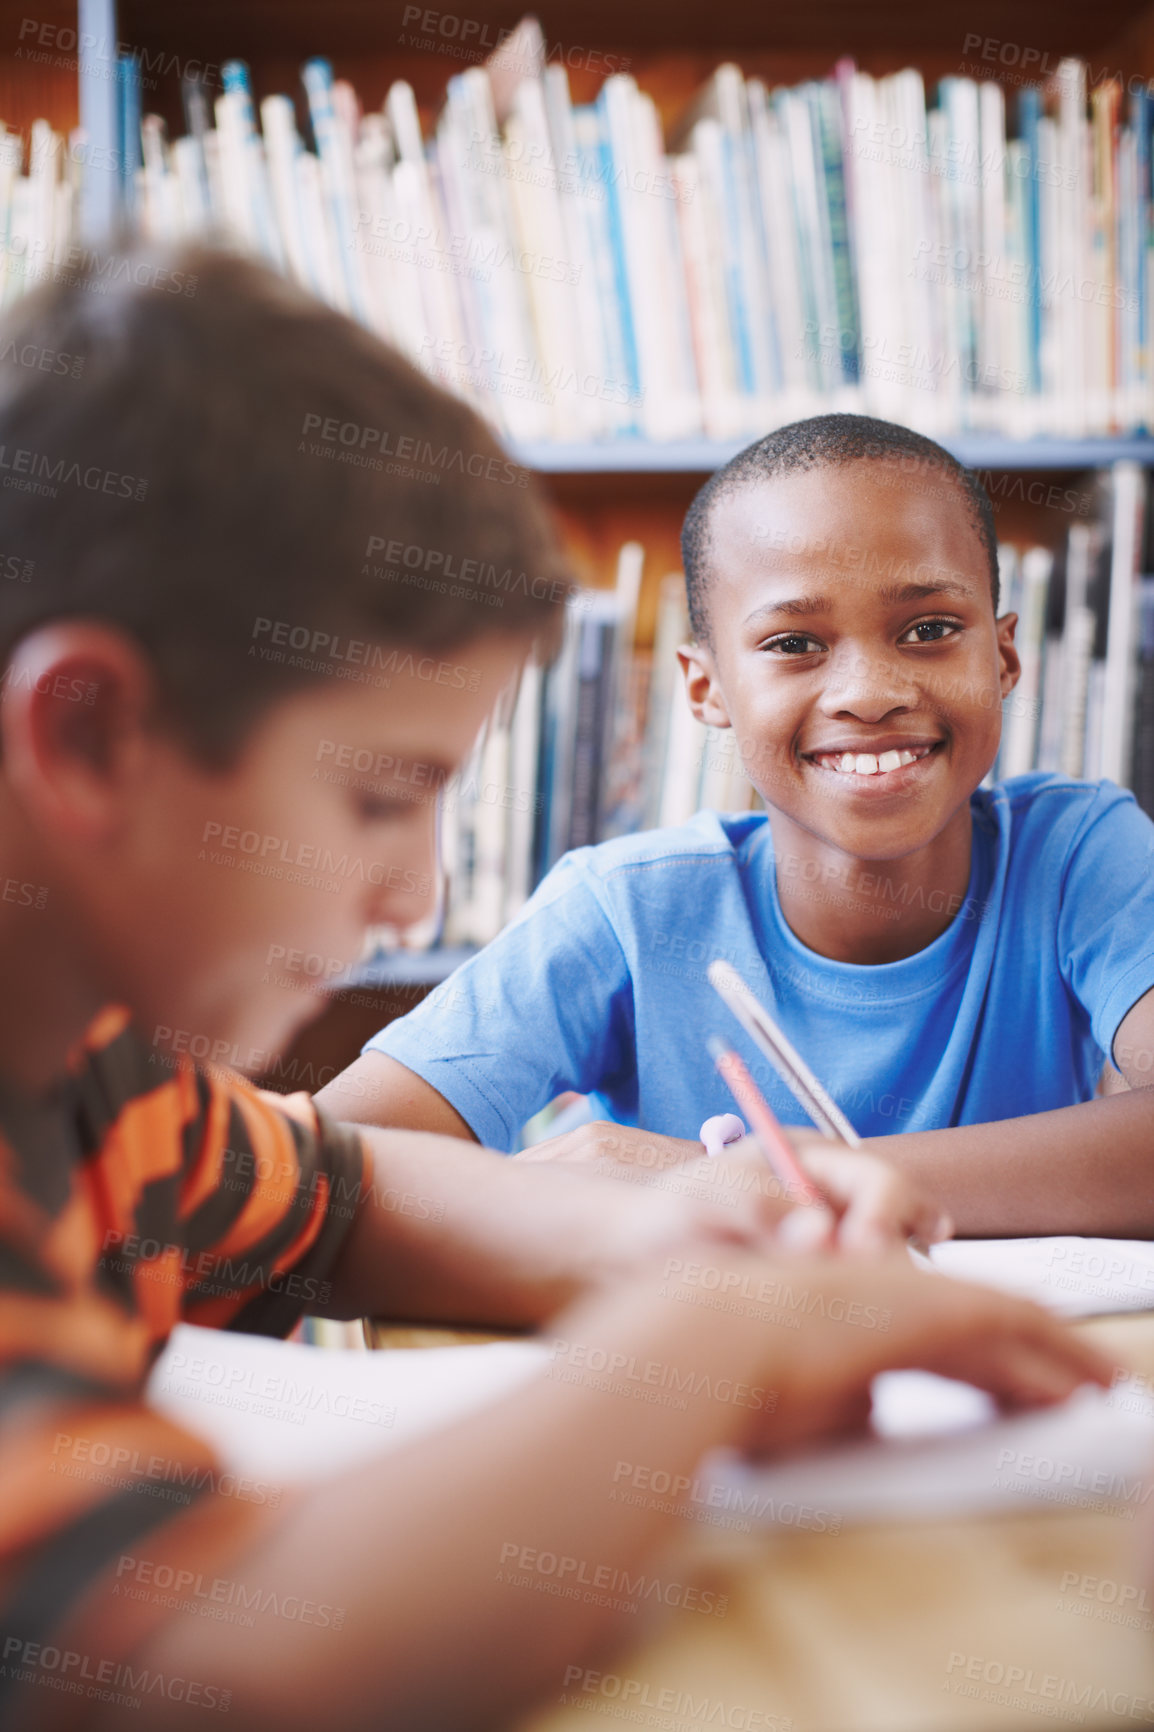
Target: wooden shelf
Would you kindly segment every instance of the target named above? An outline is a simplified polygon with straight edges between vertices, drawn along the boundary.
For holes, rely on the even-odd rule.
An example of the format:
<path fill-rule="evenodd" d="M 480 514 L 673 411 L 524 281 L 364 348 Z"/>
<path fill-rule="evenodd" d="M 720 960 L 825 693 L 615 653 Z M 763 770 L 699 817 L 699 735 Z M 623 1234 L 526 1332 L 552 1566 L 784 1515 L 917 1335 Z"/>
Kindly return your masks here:
<path fill-rule="evenodd" d="M 748 437 L 732 441 L 690 440 L 661 443 L 635 439 L 600 442 L 562 443 L 510 443 L 510 454 L 524 466 L 548 475 L 607 474 L 711 473 L 750 443 Z M 1013 470 L 1072 470 L 1105 467 L 1124 458 L 1154 468 L 1154 438 L 1147 436 L 1106 439 L 1038 439 L 1023 441 L 977 433 L 941 438 L 940 443 L 968 467 Z"/>
<path fill-rule="evenodd" d="M 709 0 L 687 0 L 673 8 L 664 0 L 589 0 L 538 0 L 530 7 L 540 19 L 548 41 L 607 50 L 702 49 L 716 57 L 743 49 L 817 50 L 829 56 L 889 47 L 913 54 L 926 49 L 961 57 L 968 35 L 1038 46 L 1053 55 L 1090 54 L 1136 21 L 1146 9 L 1146 0 L 1098 0 L 1092 8 L 1077 0 L 942 0 L 930 7 L 921 0 L 811 0 L 804 6 L 766 6 L 763 0 L 733 0 L 721 9 Z M 201 0 L 119 0 L 123 41 L 225 56 L 273 49 L 302 54 L 377 54 L 392 50 L 422 22 L 405 0 Z M 524 0 L 486 0 L 484 7 L 445 7 L 429 8 L 442 20 L 441 45 L 450 52 L 465 18 L 487 27 L 491 35 L 512 27 L 529 7 Z"/>

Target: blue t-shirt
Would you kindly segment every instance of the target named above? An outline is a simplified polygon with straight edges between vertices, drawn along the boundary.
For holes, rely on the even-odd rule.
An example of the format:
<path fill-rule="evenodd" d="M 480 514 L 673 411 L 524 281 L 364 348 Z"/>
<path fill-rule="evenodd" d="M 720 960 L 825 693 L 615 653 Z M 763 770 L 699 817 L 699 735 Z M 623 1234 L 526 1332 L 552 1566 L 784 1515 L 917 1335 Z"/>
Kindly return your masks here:
<path fill-rule="evenodd" d="M 704 1118 L 733 1108 L 704 1044 L 711 1031 L 731 1038 L 783 1123 L 807 1124 L 807 1117 L 709 985 L 705 967 L 718 956 L 735 965 L 864 1136 L 999 1120 L 1091 1099 L 1120 1021 L 1154 983 L 1154 825 L 1118 787 L 1034 772 L 972 795 L 973 849 L 968 896 L 942 935 L 921 951 L 894 962 L 865 966 L 826 959 L 797 940 L 779 909 L 772 834 L 765 814 L 699 814 L 685 826 L 637 834 L 571 853 L 547 876 L 514 923 L 407 1016 L 384 1029 L 364 1048 L 390 1054 L 439 1090 L 486 1145 L 512 1151 L 524 1122 L 563 1090 L 597 1094 L 608 1117 L 674 1136 L 694 1139 Z"/>

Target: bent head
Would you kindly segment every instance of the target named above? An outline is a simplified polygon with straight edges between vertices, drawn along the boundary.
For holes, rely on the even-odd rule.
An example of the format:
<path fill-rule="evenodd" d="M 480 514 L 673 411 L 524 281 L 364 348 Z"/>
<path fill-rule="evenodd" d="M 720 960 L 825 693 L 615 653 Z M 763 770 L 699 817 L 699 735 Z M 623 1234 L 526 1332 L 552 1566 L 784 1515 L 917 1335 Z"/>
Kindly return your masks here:
<path fill-rule="evenodd" d="M 49 888 L 52 928 L 76 963 L 76 996 L 125 1001 L 145 1027 L 164 1023 L 236 1050 L 272 1051 L 320 1005 L 313 988 L 357 958 L 369 925 L 405 929 L 434 907 L 436 795 L 465 757 L 494 701 L 534 645 L 553 648 L 568 583 L 537 492 L 474 414 L 361 329 L 256 266 L 216 253 L 183 253 L 170 263 L 192 295 L 132 282 L 56 289 L 17 308 L 17 333 L 85 360 L 79 377 L 0 381 L 0 444 L 44 455 L 54 494 L 13 489 L 0 493 L 4 541 L 32 565 L 32 578 L 0 597 L 0 784 L 5 860 Z M 137 481 L 130 493 L 85 484 L 93 468 Z M 495 607 L 480 574 L 513 572 Z M 382 457 L 403 437 L 421 469 Z M 349 425 L 374 433 L 363 446 L 341 438 Z M 409 556 L 389 565 L 380 550 L 399 543 Z M 444 569 L 478 574 L 451 585 L 436 574 Z"/>

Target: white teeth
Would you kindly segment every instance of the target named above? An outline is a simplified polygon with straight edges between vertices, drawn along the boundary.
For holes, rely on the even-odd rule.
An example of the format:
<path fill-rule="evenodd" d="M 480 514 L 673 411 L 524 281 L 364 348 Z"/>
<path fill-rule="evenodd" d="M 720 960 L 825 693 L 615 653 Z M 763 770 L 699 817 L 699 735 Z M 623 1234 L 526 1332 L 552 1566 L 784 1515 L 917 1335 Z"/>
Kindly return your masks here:
<path fill-rule="evenodd" d="M 821 754 L 814 760 L 824 768 L 842 773 L 868 776 L 887 773 L 914 763 L 929 755 L 932 747 L 919 747 L 915 749 L 891 749 L 880 754 L 844 752 L 839 754 Z"/>

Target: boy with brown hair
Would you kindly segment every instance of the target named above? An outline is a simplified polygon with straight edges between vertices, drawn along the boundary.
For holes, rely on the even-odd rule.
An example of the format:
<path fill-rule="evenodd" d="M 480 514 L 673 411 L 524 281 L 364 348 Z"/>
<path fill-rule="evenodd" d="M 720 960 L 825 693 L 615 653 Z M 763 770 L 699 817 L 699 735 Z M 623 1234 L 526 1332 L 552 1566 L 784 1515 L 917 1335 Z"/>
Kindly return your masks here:
<path fill-rule="evenodd" d="M 336 1125 L 303 1097 L 273 1098 L 191 1051 L 253 1069 L 282 1047 L 316 1001 L 268 962 L 287 947 L 351 963 L 368 925 L 406 926 L 431 899 L 433 805 L 408 798 L 417 764 L 442 781 L 463 760 L 485 714 L 533 642 L 553 637 L 561 572 L 540 507 L 477 418 L 352 324 L 239 259 L 188 253 L 105 286 L 88 279 L 22 304 L 9 323 L 16 340 L 85 358 L 79 379 L 23 370 L 0 381 L 3 543 L 32 574 L 0 597 L 0 946 L 8 987 L 0 1011 L 0 1701 L 15 1724 L 121 1727 L 129 1700 L 142 1728 L 167 1728 L 230 1705 L 248 1728 L 483 1726 L 514 1710 L 609 1634 L 604 1605 L 515 1592 L 500 1580 L 501 1550 L 513 1541 L 623 1569 L 654 1547 L 669 1518 L 610 1499 L 612 1462 L 624 1457 L 687 1473 L 709 1444 L 773 1450 L 860 1420 L 872 1374 L 911 1363 L 978 1381 L 1008 1401 L 1051 1402 L 1110 1368 L 1043 1312 L 988 1292 L 918 1275 L 905 1260 L 812 1259 L 804 1278 L 831 1301 L 794 1332 L 688 1305 L 664 1265 L 693 1249 L 735 1281 L 773 1284 L 774 1229 L 788 1205 L 768 1184 L 696 1200 L 673 1180 L 657 1191 L 507 1161 L 457 1140 Z M 693 1394 L 680 1411 L 622 1398 L 593 1379 L 542 1376 L 468 1422 L 281 1502 L 229 1497 L 205 1446 L 143 1405 L 144 1377 L 177 1320 L 283 1336 L 304 1311 L 554 1326 L 584 1365 L 603 1354 L 708 1370 L 747 1401 Z M 115 1591 L 125 1557 L 163 1579 L 209 1578 L 342 1609 L 341 1623 L 260 1616 L 251 1630 Z M 373 576 L 366 550 L 381 536 L 524 573 L 499 610 Z M 846 1242 L 934 1230 L 934 1216 L 875 1162 L 825 1173 Z M 318 776 L 321 744 L 337 740 L 383 767 L 369 787 Z M 849 1299 L 890 1312 L 887 1331 L 831 1322 Z M 156 1465 L 192 1491 L 179 1514 L 156 1495 Z M 424 478 L 399 473 L 396 452 L 402 438 Z M 389 1206 L 405 1191 L 430 1199 L 423 1213 Z"/>

